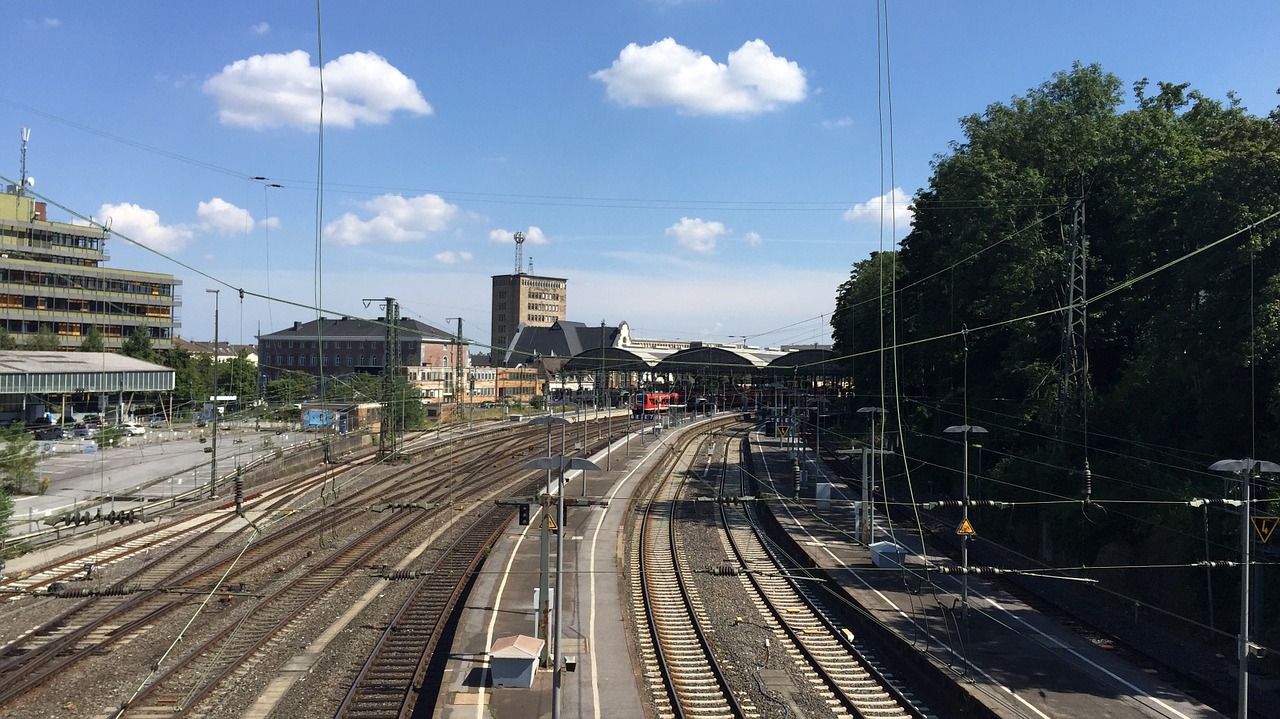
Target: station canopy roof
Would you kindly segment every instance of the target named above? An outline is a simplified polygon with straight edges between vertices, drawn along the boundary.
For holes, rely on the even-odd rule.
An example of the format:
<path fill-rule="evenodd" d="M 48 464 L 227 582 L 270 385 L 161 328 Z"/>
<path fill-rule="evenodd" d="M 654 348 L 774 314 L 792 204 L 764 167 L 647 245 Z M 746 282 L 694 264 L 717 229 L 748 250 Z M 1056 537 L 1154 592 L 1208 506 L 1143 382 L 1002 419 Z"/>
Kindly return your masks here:
<path fill-rule="evenodd" d="M 0 352 L 0 394 L 28 394 L 144 392 L 173 391 L 175 382 L 175 372 L 171 368 L 112 353 L 9 350 Z"/>

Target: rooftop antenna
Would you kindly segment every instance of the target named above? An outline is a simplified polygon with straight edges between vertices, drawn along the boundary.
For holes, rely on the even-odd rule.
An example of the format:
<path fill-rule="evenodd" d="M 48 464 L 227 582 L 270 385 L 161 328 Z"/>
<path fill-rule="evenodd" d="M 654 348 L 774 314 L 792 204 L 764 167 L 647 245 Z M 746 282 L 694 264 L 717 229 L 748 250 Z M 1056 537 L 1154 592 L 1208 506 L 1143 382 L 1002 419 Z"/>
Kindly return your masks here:
<path fill-rule="evenodd" d="M 26 162 L 27 150 L 27 146 L 30 136 L 30 128 L 21 128 L 20 172 L 17 190 L 17 195 L 20 197 L 24 196 L 26 187 L 30 184 L 34 184 L 33 178 L 27 178 Z"/>
<path fill-rule="evenodd" d="M 526 238 L 523 232 L 518 231 L 514 233 L 514 240 L 516 244 L 515 261 L 515 270 L 514 274 L 521 274 L 523 261 L 523 244 Z"/>

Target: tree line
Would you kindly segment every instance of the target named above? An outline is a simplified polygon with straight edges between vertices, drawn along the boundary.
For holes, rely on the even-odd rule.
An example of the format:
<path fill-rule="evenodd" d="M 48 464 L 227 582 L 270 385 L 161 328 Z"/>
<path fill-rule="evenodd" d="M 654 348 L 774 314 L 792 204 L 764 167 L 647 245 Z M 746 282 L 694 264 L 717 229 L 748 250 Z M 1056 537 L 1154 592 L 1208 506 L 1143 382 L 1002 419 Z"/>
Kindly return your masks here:
<path fill-rule="evenodd" d="M 1257 457 L 1280 462 L 1280 128 L 1280 110 L 1252 116 L 1232 94 L 1218 102 L 1183 84 L 1140 80 L 1129 87 L 1097 65 L 1075 65 L 1036 88 L 961 119 L 962 137 L 935 158 L 929 183 L 914 194 L 912 227 L 897 248 L 854 262 L 848 279 L 838 289 L 831 323 L 834 347 L 861 398 L 885 396 L 892 423 L 919 458 L 950 470 L 961 463 L 959 437 L 943 440 L 947 425 L 983 425 L 985 465 L 975 471 L 983 498 L 1020 502 L 1060 502 L 1016 511 L 981 510 L 974 519 L 980 536 L 1017 549 L 1050 566 L 1139 566 L 1239 558 L 1239 514 L 1189 508 L 1192 497 L 1230 498 L 1240 482 L 1206 470 L 1215 459 Z M 1206 579 L 1204 569 L 1096 571 L 1106 585 L 1217 628 L 1230 625 L 1238 571 Z M 959 494 L 959 471 L 920 470 L 916 490 L 939 495 Z M 1280 491 L 1261 477 L 1256 515 L 1280 515 Z M 1072 284 L 1073 248 L 1083 248 L 1082 281 Z M 1270 632 L 1280 629 L 1280 611 L 1265 615 Z M 1073 349 L 1066 323 L 1084 340 Z M 1261 580 L 1280 589 L 1272 571 Z"/>

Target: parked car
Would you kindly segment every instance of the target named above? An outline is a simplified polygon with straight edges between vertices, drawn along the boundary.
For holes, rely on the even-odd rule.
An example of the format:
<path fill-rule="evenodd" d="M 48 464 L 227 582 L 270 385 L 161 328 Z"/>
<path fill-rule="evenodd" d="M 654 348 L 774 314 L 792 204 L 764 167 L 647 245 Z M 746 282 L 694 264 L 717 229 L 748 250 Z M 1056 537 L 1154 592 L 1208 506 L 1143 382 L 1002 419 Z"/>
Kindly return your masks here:
<path fill-rule="evenodd" d="M 62 439 L 64 435 L 63 430 L 59 427 L 47 426 L 45 427 L 39 427 L 33 430 L 34 439 L 38 441 L 45 441 L 58 440 Z"/>
<path fill-rule="evenodd" d="M 127 436 L 142 436 L 146 434 L 146 427 L 130 422 L 120 424 L 121 429 Z"/>
<path fill-rule="evenodd" d="M 95 432 L 94 429 L 87 427 L 82 424 L 79 424 L 71 430 L 71 437 L 76 438 L 88 438 L 93 436 Z"/>

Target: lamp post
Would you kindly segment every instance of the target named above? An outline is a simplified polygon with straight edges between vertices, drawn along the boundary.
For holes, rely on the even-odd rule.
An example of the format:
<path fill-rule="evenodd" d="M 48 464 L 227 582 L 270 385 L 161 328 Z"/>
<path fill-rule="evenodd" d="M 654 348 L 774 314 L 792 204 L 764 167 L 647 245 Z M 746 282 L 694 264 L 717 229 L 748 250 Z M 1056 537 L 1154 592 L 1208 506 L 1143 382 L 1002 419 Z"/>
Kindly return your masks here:
<path fill-rule="evenodd" d="M 219 338 L 219 313 L 220 289 L 206 289 L 206 293 L 212 293 L 215 298 L 215 328 L 213 350 L 211 355 L 213 362 L 213 394 L 211 398 L 213 405 L 212 430 L 212 452 L 209 495 L 211 499 L 216 497 L 217 465 L 217 447 L 219 416 L 218 407 L 218 386 L 219 364 L 218 352 Z"/>
<path fill-rule="evenodd" d="M 962 514 L 963 520 L 961 529 L 969 529 L 969 495 L 968 491 L 969 469 L 969 433 L 985 433 L 989 432 L 984 427 L 973 425 L 965 424 L 946 427 L 944 433 L 961 433 L 963 437 L 963 447 Z M 971 532 L 965 531 L 960 533 L 961 537 L 962 563 L 963 570 L 962 577 L 962 598 L 961 603 L 962 619 L 967 623 L 969 606 L 968 575 L 968 543 Z"/>
<path fill-rule="evenodd" d="M 862 453 L 863 462 L 862 467 L 862 515 L 860 539 L 864 544 L 869 546 L 874 539 L 874 535 L 872 526 L 873 518 L 874 455 L 877 449 L 875 445 L 875 433 L 876 417 L 884 412 L 883 408 L 872 406 L 858 408 L 857 413 L 868 415 L 869 423 L 869 435 L 868 446 Z"/>
<path fill-rule="evenodd" d="M 557 531 L 554 610 L 554 651 L 555 663 L 553 669 L 552 719 L 560 719 L 561 672 L 560 667 L 562 659 L 559 644 L 562 632 L 561 619 L 563 559 L 563 544 L 562 540 L 565 528 L 561 525 Z M 589 460 L 581 457 L 568 457 L 560 455 L 532 459 L 523 466 L 527 469 L 546 469 L 559 468 L 559 486 L 557 490 L 557 519 L 563 526 L 564 510 L 564 474 L 566 469 L 573 469 L 585 471 L 601 471 L 600 467 Z M 585 485 L 585 475 L 583 479 Z"/>
<path fill-rule="evenodd" d="M 544 640 L 542 663 L 547 665 L 550 643 L 545 641 L 548 637 L 547 615 L 549 570 L 550 527 L 546 519 L 549 499 L 551 495 L 551 474 L 552 466 L 546 468 L 546 486 L 543 496 L 542 506 L 544 513 L 540 534 L 540 571 L 538 621 L 539 636 Z M 569 423 L 563 418 L 552 415 L 548 407 L 548 414 L 542 415 L 530 420 L 530 424 L 547 424 L 547 448 L 548 456 L 552 455 L 552 425 L 564 425 Z M 559 585 L 557 581 L 557 594 Z"/>
<path fill-rule="evenodd" d="M 1237 647 L 1238 657 L 1238 719 L 1248 719 L 1248 656 L 1255 647 L 1249 642 L 1250 620 L 1251 526 L 1251 480 L 1260 473 L 1280 473 L 1280 465 L 1268 461 L 1245 458 L 1241 460 L 1224 459 L 1214 463 L 1208 468 L 1214 471 L 1235 473 L 1241 480 L 1241 567 L 1240 624 Z"/>

